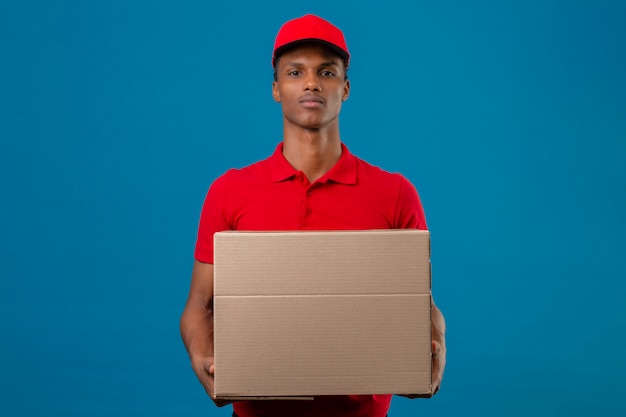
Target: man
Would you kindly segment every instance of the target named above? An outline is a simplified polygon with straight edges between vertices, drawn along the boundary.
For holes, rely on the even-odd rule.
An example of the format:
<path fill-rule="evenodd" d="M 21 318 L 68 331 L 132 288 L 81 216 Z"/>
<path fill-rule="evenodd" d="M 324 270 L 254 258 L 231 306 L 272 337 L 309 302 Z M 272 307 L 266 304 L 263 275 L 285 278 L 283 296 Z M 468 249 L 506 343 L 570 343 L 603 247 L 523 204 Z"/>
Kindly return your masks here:
<path fill-rule="evenodd" d="M 350 88 L 347 73 L 350 55 L 342 32 L 330 23 L 314 15 L 307 15 L 284 24 L 277 35 L 272 60 L 275 72 L 272 90 L 274 100 L 282 105 L 284 138 L 271 157 L 240 170 L 229 170 L 212 184 L 207 195 L 201 216 L 189 297 L 181 319 L 181 333 L 195 373 L 209 395 L 213 393 L 213 324 L 212 319 L 213 275 L 213 233 L 224 230 L 338 230 L 412 228 L 426 229 L 424 213 L 416 190 L 403 176 L 386 172 L 355 157 L 340 140 L 338 119 L 342 104 L 349 96 Z M 389 409 L 391 395 L 323 396 L 310 401 L 240 401 L 233 404 L 234 416 L 243 417 L 335 417 L 384 417 Z M 432 320 L 433 352 L 433 393 L 439 389 L 446 361 L 445 320 L 433 301 Z"/>

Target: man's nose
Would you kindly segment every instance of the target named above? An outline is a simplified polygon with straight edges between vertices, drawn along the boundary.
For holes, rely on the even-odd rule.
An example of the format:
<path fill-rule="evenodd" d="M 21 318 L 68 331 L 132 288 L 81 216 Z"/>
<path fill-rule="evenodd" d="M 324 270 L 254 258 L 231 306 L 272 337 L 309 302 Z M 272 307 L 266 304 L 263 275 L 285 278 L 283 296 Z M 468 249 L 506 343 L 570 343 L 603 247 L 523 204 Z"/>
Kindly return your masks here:
<path fill-rule="evenodd" d="M 305 91 L 314 91 L 318 92 L 321 91 L 321 85 L 319 81 L 319 79 L 317 75 L 310 75 L 306 78 L 305 83 Z"/>

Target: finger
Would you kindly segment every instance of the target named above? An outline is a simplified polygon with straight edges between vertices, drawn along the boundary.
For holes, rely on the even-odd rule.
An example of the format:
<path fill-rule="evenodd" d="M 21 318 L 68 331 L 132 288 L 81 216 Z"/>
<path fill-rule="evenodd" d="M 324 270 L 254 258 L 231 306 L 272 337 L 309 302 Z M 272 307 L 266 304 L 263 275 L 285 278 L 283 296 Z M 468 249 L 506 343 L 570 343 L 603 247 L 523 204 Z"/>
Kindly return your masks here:
<path fill-rule="evenodd" d="M 202 378 L 201 377 L 201 382 L 203 385 L 206 391 L 209 395 L 212 399 L 213 398 L 214 392 L 214 379 L 213 375 L 208 373 L 208 370 Z"/>
<path fill-rule="evenodd" d="M 432 343 L 432 351 L 433 355 L 438 355 L 441 349 L 441 345 L 436 341 L 433 340 Z"/>
<path fill-rule="evenodd" d="M 431 386 L 432 388 L 432 395 L 434 395 L 439 391 L 442 379 L 441 376 L 438 371 L 435 371 L 432 376 Z"/>
<path fill-rule="evenodd" d="M 203 362 L 203 369 L 207 372 L 212 375 L 214 374 L 214 364 L 212 358 L 206 358 Z"/>

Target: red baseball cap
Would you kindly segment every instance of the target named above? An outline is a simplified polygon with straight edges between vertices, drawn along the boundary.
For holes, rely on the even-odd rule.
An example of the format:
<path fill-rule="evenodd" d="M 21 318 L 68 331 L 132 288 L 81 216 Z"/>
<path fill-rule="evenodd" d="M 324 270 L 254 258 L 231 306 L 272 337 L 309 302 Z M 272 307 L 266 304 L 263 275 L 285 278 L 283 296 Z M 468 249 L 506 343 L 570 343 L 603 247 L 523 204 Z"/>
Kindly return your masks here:
<path fill-rule="evenodd" d="M 350 57 L 345 39 L 341 30 L 327 21 L 313 14 L 306 15 L 289 21 L 284 24 L 279 31 L 275 41 L 272 59 L 272 66 L 275 66 L 277 57 L 288 47 L 297 43 L 313 41 L 322 43 L 329 47 L 348 62 Z"/>

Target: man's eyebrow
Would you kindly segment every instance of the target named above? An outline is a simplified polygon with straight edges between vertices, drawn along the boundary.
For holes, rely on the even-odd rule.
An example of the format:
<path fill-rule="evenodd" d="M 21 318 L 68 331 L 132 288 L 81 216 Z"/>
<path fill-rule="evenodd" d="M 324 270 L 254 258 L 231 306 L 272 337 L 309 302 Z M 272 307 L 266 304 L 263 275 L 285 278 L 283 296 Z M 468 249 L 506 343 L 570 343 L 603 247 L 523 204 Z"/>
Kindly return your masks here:
<path fill-rule="evenodd" d="M 334 61 L 326 61 L 328 62 L 323 62 L 318 65 L 318 67 L 320 67 L 339 66 L 340 65 L 338 62 Z M 294 67 L 301 67 L 305 66 L 305 64 L 295 61 L 293 62 L 289 62 L 285 65 L 287 66 Z"/>

